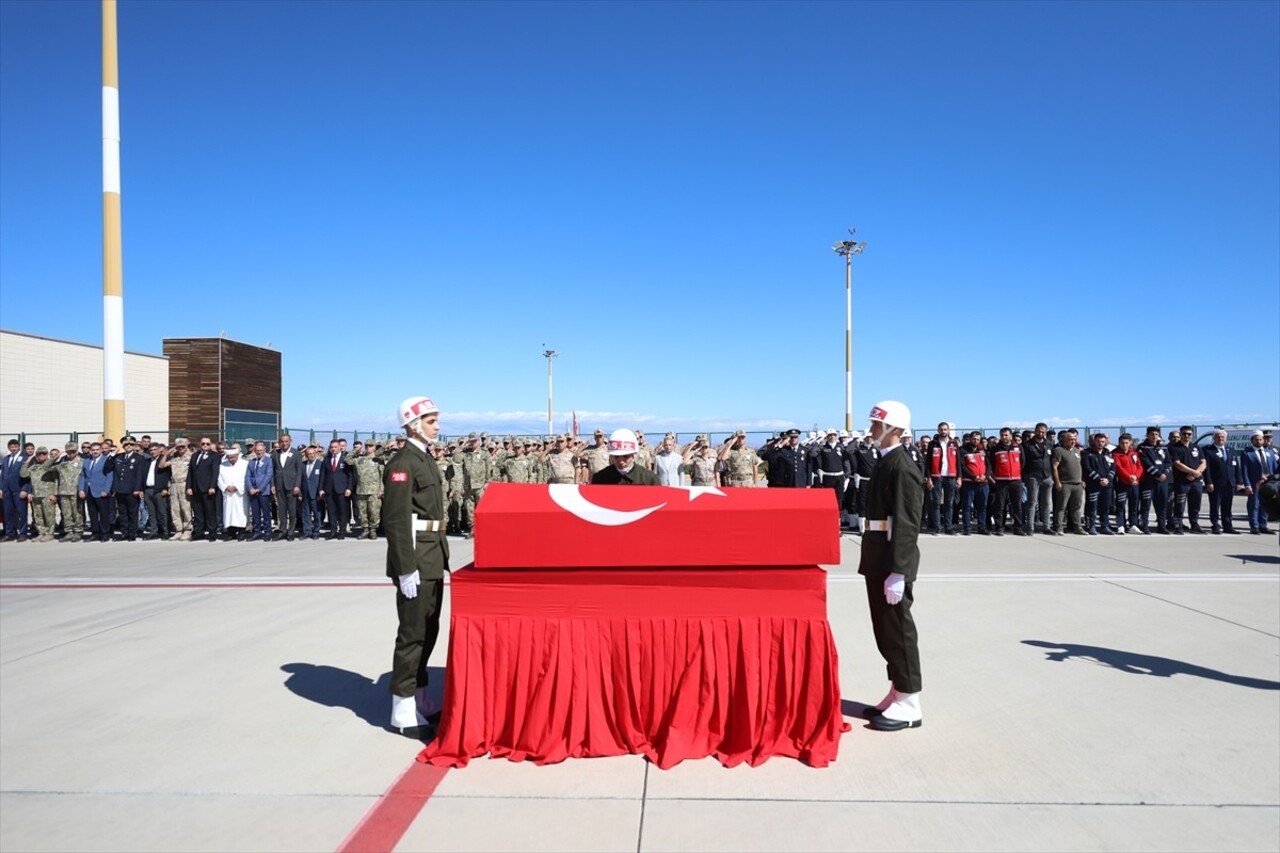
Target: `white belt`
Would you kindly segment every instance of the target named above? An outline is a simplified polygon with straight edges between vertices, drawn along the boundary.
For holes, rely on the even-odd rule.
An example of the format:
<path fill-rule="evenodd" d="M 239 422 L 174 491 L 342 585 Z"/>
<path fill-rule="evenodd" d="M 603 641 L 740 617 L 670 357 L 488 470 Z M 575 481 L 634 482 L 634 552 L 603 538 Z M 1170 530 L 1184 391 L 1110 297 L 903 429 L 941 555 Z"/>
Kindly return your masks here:
<path fill-rule="evenodd" d="M 882 520 L 865 520 L 865 529 L 869 532 L 885 532 L 890 541 L 892 537 L 893 521 L 892 516 Z"/>
<path fill-rule="evenodd" d="M 818 475 L 825 477 L 841 477 L 845 476 L 843 472 L 830 472 L 820 471 Z"/>
<path fill-rule="evenodd" d="M 445 529 L 445 522 L 438 520 L 419 519 L 415 513 L 412 523 L 412 529 L 416 532 L 438 532 Z"/>

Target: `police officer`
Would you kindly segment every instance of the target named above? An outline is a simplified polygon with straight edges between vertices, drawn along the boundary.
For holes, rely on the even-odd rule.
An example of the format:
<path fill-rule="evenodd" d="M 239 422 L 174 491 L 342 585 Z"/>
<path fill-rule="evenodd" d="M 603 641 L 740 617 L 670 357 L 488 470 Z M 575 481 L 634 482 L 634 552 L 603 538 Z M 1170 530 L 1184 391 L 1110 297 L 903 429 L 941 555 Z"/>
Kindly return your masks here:
<path fill-rule="evenodd" d="M 1088 535 L 1114 535 L 1110 522 L 1110 507 L 1115 484 L 1115 463 L 1107 448 L 1107 436 L 1100 432 L 1092 435 L 1090 447 L 1082 453 L 1082 465 L 1085 477 L 1086 499 L 1085 522 Z"/>
<path fill-rule="evenodd" d="M 885 660 L 891 687 L 882 701 L 864 711 L 873 729 L 888 731 L 918 727 L 923 723 L 919 697 L 922 685 L 916 628 L 911 613 L 913 590 L 920 559 L 918 541 L 924 502 L 924 476 L 911 458 L 901 451 L 900 435 L 910 427 L 910 410 L 899 401 L 884 401 L 871 408 L 869 436 L 882 455 L 872 475 L 869 490 L 859 571 L 865 578 L 872 625 L 877 647 Z"/>
<path fill-rule="evenodd" d="M 846 472 L 846 463 L 843 451 L 837 444 L 837 433 L 835 429 L 827 429 L 825 439 L 815 450 L 811 461 L 815 468 L 815 487 L 833 489 L 835 496 L 836 505 L 843 516 L 843 495 Z"/>
<path fill-rule="evenodd" d="M 427 665 L 439 634 L 444 572 L 448 569 L 444 492 L 438 465 L 427 450 L 439 433 L 438 409 L 431 399 L 422 396 L 406 398 L 398 408 L 397 418 L 409 441 L 386 465 L 382 511 L 382 523 L 387 544 L 387 576 L 395 583 L 398 624 L 390 685 L 392 697 L 391 727 L 408 736 L 420 736 L 423 728 L 435 722 L 427 697 Z"/>
<path fill-rule="evenodd" d="M 1169 477 L 1171 470 L 1167 449 L 1162 445 L 1159 426 L 1149 426 L 1146 431 L 1146 440 L 1138 447 L 1139 457 L 1143 470 L 1140 480 L 1140 495 L 1139 528 L 1143 534 L 1150 535 L 1149 518 L 1150 510 L 1154 507 L 1156 515 L 1156 533 L 1165 534 L 1170 533 L 1168 519 Z"/>
<path fill-rule="evenodd" d="M 761 449 L 760 455 L 767 465 L 767 482 L 769 487 L 803 488 L 808 485 L 809 478 L 805 455 L 798 445 L 800 434 L 799 429 L 793 429 L 781 434 L 778 440 Z"/>
<path fill-rule="evenodd" d="M 1171 433 L 1171 439 L 1177 435 L 1176 443 L 1172 441 L 1169 451 L 1173 472 L 1173 516 L 1170 521 L 1174 533 L 1182 535 L 1184 510 L 1187 516 L 1192 534 L 1205 534 L 1199 523 L 1205 472 L 1207 464 L 1199 448 L 1194 446 L 1194 429 L 1190 426 L 1183 426 L 1179 433 Z"/>

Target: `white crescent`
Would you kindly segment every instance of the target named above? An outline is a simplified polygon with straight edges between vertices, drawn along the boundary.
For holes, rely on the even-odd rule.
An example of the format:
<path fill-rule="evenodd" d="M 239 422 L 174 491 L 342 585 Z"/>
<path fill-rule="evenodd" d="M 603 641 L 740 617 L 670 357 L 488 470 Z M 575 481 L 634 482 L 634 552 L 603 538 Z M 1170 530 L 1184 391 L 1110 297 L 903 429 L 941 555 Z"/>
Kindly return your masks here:
<path fill-rule="evenodd" d="M 666 502 L 647 508 L 631 511 L 614 510 L 594 504 L 588 500 L 581 494 L 577 485 L 569 484 L 549 484 L 548 489 L 550 497 L 558 506 L 585 521 L 602 526 L 620 526 L 635 522 L 664 507 Z"/>

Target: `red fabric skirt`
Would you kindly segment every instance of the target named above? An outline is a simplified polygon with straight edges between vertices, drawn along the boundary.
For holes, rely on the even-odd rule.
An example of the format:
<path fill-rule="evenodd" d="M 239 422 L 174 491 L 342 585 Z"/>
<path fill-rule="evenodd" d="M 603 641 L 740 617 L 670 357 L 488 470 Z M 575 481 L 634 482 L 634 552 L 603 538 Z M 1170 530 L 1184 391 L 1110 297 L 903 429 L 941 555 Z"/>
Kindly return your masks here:
<path fill-rule="evenodd" d="M 760 764 L 775 754 L 793 757 L 817 767 L 836 759 L 840 734 L 848 729 L 841 716 L 837 653 L 826 616 L 825 572 L 817 567 L 623 570 L 460 570 L 452 574 L 450 635 L 443 712 L 437 737 L 420 754 L 419 761 L 457 767 L 484 753 L 542 764 L 577 757 L 643 754 L 664 770 L 685 759 L 714 756 L 725 765 Z"/>

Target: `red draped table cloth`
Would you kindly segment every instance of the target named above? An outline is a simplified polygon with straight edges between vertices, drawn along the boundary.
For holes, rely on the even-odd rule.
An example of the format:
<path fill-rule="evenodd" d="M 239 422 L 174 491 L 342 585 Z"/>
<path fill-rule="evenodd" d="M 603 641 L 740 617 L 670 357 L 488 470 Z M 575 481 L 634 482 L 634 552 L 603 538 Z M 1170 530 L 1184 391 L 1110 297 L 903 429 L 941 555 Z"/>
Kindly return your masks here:
<path fill-rule="evenodd" d="M 836 758 L 840 734 L 848 728 L 841 715 L 837 652 L 826 616 L 826 572 L 816 566 L 783 568 L 539 569 L 477 570 L 468 566 L 452 574 L 450 632 L 443 711 L 438 734 L 418 760 L 444 766 L 465 766 L 471 758 L 488 754 L 544 764 L 568 758 L 641 754 L 665 770 L 685 759 L 714 756 L 727 767 L 746 762 L 755 766 L 776 755 L 789 756 L 820 768 Z"/>

